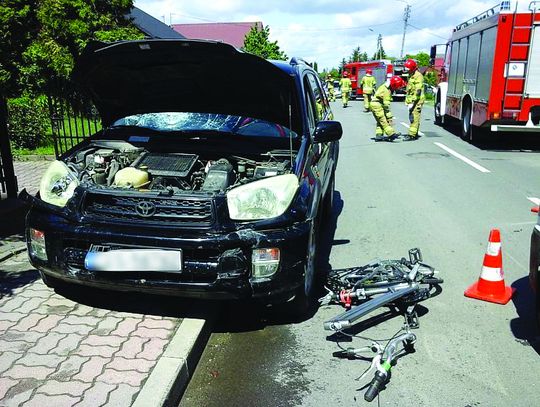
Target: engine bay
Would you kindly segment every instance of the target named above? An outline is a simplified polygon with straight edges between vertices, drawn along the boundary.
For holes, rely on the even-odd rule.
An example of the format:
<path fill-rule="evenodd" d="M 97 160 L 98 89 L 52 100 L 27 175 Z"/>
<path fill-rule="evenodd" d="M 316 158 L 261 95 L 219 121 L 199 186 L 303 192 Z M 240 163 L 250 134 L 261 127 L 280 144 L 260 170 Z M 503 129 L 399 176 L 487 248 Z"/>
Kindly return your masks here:
<path fill-rule="evenodd" d="M 273 150 L 244 157 L 233 155 L 224 156 L 206 153 L 190 153 L 151 151 L 124 141 L 98 140 L 73 153 L 64 162 L 77 177 L 82 187 L 118 190 L 134 190 L 140 192 L 156 192 L 165 195 L 181 194 L 187 191 L 217 192 L 224 191 L 233 186 L 262 178 L 290 173 L 292 166 L 291 161 L 296 157 L 288 150 Z"/>

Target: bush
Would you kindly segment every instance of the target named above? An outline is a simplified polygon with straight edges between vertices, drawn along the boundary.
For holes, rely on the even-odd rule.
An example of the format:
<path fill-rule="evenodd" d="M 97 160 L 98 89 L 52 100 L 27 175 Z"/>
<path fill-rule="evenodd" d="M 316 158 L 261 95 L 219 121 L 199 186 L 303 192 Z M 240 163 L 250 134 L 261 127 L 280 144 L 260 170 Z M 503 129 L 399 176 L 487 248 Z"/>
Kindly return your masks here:
<path fill-rule="evenodd" d="M 21 97 L 8 100 L 8 127 L 10 139 L 15 148 L 35 149 L 45 137 L 50 124 L 46 96 L 35 97 L 23 96 Z"/>

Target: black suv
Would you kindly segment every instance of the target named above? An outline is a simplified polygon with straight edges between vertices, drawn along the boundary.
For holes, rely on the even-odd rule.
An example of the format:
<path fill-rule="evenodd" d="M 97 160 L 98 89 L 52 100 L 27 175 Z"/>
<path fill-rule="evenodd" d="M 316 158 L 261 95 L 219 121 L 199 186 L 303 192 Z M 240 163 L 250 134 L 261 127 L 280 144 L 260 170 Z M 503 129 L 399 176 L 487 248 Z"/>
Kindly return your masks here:
<path fill-rule="evenodd" d="M 30 260 L 49 287 L 66 282 L 116 290 L 139 291 L 207 298 L 256 298 L 268 303 L 288 301 L 302 309 L 312 296 L 320 218 L 331 209 L 341 124 L 334 121 L 317 73 L 301 60 L 268 61 L 218 42 L 185 40 L 146 40 L 108 44 L 95 42 L 87 47 L 76 64 L 72 78 L 87 92 L 101 115 L 103 129 L 52 163 L 42 178 L 38 197 L 21 194 L 32 205 L 27 217 L 27 236 Z"/>

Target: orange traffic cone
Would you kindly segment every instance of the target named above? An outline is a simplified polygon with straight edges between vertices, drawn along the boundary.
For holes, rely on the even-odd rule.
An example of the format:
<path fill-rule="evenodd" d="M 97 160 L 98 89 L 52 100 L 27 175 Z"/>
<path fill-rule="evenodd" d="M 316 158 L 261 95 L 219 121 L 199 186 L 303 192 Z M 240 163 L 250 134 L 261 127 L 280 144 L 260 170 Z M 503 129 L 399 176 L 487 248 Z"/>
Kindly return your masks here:
<path fill-rule="evenodd" d="M 500 304 L 506 304 L 511 298 L 515 290 L 515 288 L 505 286 L 502 260 L 502 256 L 500 232 L 498 229 L 492 229 L 490 233 L 489 240 L 484 259 L 481 274 L 479 280 L 464 291 L 464 295 L 468 297 Z"/>

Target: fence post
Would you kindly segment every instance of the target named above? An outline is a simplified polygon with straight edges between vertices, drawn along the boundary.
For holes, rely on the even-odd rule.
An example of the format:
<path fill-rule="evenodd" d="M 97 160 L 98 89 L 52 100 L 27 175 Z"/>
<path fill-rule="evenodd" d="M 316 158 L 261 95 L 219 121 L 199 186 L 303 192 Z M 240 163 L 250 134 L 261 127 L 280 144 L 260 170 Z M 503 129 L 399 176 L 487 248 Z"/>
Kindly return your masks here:
<path fill-rule="evenodd" d="M 0 150 L 2 161 L 2 167 L 6 183 L 7 194 L 8 198 L 16 198 L 18 190 L 16 178 L 13 165 L 13 159 L 10 146 L 8 128 L 7 126 L 8 122 L 7 102 L 4 96 L 0 94 Z"/>

